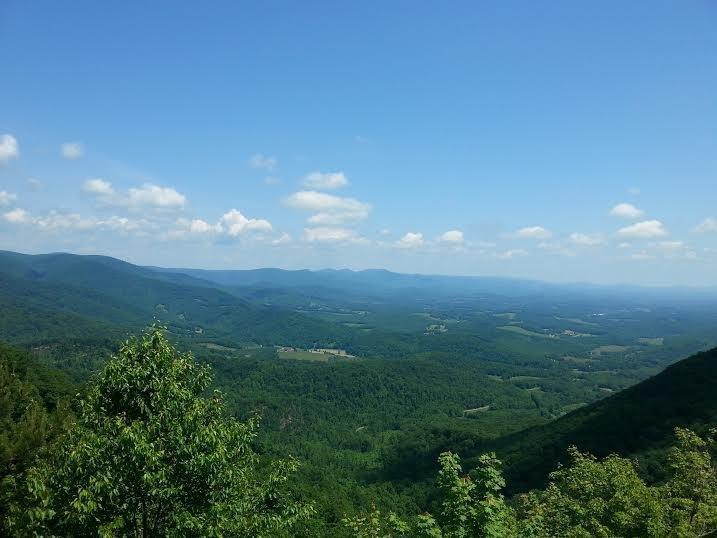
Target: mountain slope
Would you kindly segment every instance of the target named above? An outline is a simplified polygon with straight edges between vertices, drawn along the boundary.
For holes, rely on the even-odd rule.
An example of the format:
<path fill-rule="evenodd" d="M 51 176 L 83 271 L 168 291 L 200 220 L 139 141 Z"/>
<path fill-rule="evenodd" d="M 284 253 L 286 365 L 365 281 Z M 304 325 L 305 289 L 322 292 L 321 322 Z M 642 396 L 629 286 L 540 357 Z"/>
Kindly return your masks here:
<path fill-rule="evenodd" d="M 246 301 L 217 287 L 210 282 L 185 275 L 159 272 L 106 257 L 53 254 L 33 256 L 0 251 L 0 310 L 2 314 L 2 337 L 16 343 L 32 341 L 39 336 L 67 336 L 66 330 L 71 334 L 100 334 L 112 324 L 114 332 L 146 326 L 156 319 L 168 325 L 174 333 L 188 335 L 199 334 L 205 337 L 227 338 L 237 342 L 307 345 L 317 342 L 327 344 L 350 333 L 347 328 L 313 319 L 284 310 L 268 308 Z"/>
<path fill-rule="evenodd" d="M 500 439 L 487 448 L 496 451 L 505 463 L 508 482 L 516 491 L 542 485 L 549 471 L 559 462 L 564 460 L 567 447 L 572 445 L 601 457 L 615 452 L 624 455 L 645 455 L 649 452 L 658 452 L 673 441 L 674 427 L 689 427 L 701 430 L 717 424 L 717 348 L 691 356 L 669 367 L 659 374 L 619 393 L 568 414 L 548 424 L 536 427 Z M 659 477 L 660 471 L 656 458 L 643 458 L 643 472 Z"/>

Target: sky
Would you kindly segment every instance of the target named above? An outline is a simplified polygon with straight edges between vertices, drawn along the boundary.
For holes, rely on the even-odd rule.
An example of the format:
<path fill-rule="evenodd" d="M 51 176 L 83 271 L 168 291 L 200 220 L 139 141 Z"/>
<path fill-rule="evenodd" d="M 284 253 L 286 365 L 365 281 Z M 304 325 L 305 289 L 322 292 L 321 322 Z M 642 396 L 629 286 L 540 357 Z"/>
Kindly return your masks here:
<path fill-rule="evenodd" d="M 3 0 L 0 13 L 0 249 L 34 253 L 62 251 L 115 256 L 137 264 L 208 268 L 385 268 L 399 272 L 520 277 L 548 280 L 657 285 L 717 285 L 717 2 L 710 0 L 670 1 L 432 2 L 398 1 L 332 2 L 46 2 Z"/>

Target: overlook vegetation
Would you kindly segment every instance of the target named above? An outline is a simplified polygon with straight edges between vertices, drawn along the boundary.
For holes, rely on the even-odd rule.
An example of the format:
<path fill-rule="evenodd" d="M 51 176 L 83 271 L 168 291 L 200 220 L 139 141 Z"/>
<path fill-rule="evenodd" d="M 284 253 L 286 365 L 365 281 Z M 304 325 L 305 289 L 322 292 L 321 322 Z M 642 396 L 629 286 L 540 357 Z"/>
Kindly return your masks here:
<path fill-rule="evenodd" d="M 5 507 L 4 526 L 13 535 L 130 535 L 275 536 L 311 533 L 316 508 L 310 499 L 299 499 L 288 481 L 299 465 L 295 459 L 270 462 L 254 450 L 258 421 L 256 416 L 243 423 L 227 415 L 220 392 L 207 393 L 211 379 L 209 368 L 197 365 L 190 355 L 176 352 L 161 329 L 155 327 L 138 338 L 128 340 L 90 383 L 78 406 L 75 420 L 69 414 L 52 429 L 44 426 L 53 397 L 40 401 L 41 389 L 49 396 L 51 386 L 63 392 L 62 376 L 38 369 L 43 375 L 29 382 L 22 354 L 2 347 L 3 385 L 18 393 L 25 391 L 30 398 L 19 402 L 19 413 L 5 412 L 4 419 L 9 434 L 4 437 L 5 454 L 11 453 L 12 467 L 6 466 L 1 492 Z M 367 514 L 344 517 L 342 530 L 359 537 L 388 536 L 467 537 L 500 536 L 706 536 L 717 531 L 717 476 L 713 458 L 716 446 L 710 435 L 703 438 L 689 430 L 676 428 L 676 444 L 668 451 L 667 478 L 655 486 L 644 483 L 632 461 L 612 454 L 601 461 L 570 447 L 568 464 L 550 473 L 548 487 L 508 500 L 501 493 L 505 486 L 500 462 L 493 453 L 479 456 L 475 469 L 465 477 L 458 456 L 448 451 L 439 456 L 437 515 L 402 516 L 374 508 Z M 56 418 L 63 413 L 55 407 L 51 413 Z"/>
<path fill-rule="evenodd" d="M 533 510 L 544 511 L 555 469 L 589 469 L 597 477 L 608 464 L 624 471 L 625 480 L 658 497 L 661 514 L 671 513 L 661 489 L 675 476 L 669 449 L 675 442 L 674 428 L 688 428 L 709 446 L 709 428 L 717 422 L 715 350 L 679 360 L 716 345 L 717 311 L 710 293 L 552 285 L 534 282 L 402 275 L 380 271 L 201 271 L 139 267 L 110 258 L 59 254 L 36 256 L 0 252 L 0 337 L 9 343 L 0 349 L 3 491 L 3 517 L 15 532 L 78 533 L 80 516 L 95 521 L 94 533 L 133 534 L 145 528 L 140 512 L 159 522 L 153 529 L 198 528 L 200 520 L 225 535 L 247 532 L 304 536 L 350 536 L 395 522 L 404 533 L 418 533 L 419 514 L 434 514 L 433 532 L 453 536 L 442 515 L 445 493 L 434 481 L 436 474 L 458 465 L 458 456 L 471 469 L 476 492 L 484 490 L 474 475 L 487 465 L 507 483 L 491 493 L 491 503 L 501 495 L 512 531 L 523 535 L 529 514 L 520 495 L 537 490 Z M 174 425 L 187 432 L 203 416 L 202 430 L 217 437 L 215 448 L 241 457 L 203 461 L 181 456 L 210 480 L 213 472 L 242 473 L 246 491 L 260 496 L 249 500 L 228 490 L 220 503 L 243 525 L 249 525 L 242 509 L 267 515 L 256 527 L 234 528 L 207 507 L 215 503 L 211 487 L 191 500 L 178 492 L 200 478 L 188 472 L 180 476 L 158 454 L 170 454 L 180 443 L 170 433 Z M 180 399 L 195 415 L 179 416 L 179 408 L 154 398 L 139 415 L 107 405 L 103 395 L 132 379 L 138 388 L 170 380 Z M 149 475 L 159 497 L 149 497 L 125 470 L 153 462 Z M 149 355 L 170 371 L 182 363 L 195 374 L 190 378 L 142 370 Z M 78 446 L 91 447 L 91 465 L 58 456 Z M 132 337 L 154 322 L 166 326 L 166 333 Z M 144 508 L 125 500 L 139 490 L 152 503 Z M 204 368 L 173 348 L 189 352 L 214 372 L 211 385 Z M 64 483 L 95 495 L 74 501 Z M 165 501 L 181 521 L 151 510 Z M 341 349 L 351 357 L 309 353 L 321 349 Z M 600 458 L 590 467 L 591 458 L 568 449 L 573 445 Z M 486 499 L 469 494 L 468 513 Z M 157 433 L 173 446 L 147 444 Z M 266 507 L 259 500 L 262 490 L 273 499 Z M 117 457 L 117 438 L 129 443 Z M 612 453 L 629 459 L 629 465 L 610 459 Z M 116 469 L 112 481 L 97 469 Z M 261 527 L 278 516 L 282 525 Z M 182 446 L 204 453 L 190 441 Z M 111 397 L 114 406 L 129 402 Z"/>

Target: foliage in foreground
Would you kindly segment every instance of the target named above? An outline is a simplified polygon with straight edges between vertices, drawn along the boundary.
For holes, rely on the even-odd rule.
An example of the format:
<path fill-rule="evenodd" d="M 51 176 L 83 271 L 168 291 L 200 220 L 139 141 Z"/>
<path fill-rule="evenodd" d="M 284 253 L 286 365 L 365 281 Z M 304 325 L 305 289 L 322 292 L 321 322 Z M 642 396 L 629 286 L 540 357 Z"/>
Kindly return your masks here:
<path fill-rule="evenodd" d="M 178 354 L 158 327 L 124 344 L 91 385 L 81 405 L 78 420 L 58 441 L 50 445 L 23 478 L 15 478 L 9 488 L 13 498 L 6 524 L 13 535 L 41 535 L 220 536 L 274 536 L 286 534 L 291 527 L 311 514 L 312 506 L 294 501 L 285 491 L 285 482 L 297 466 L 294 460 L 275 462 L 269 470 L 263 470 L 251 444 L 257 432 L 257 418 L 242 423 L 226 415 L 220 393 L 203 397 L 211 381 L 209 368 L 198 366 L 189 354 Z"/>
<path fill-rule="evenodd" d="M 402 536 L 440 538 L 554 537 L 559 536 L 582 538 L 623 536 L 656 537 L 696 537 L 717 535 L 717 473 L 712 455 L 717 446 L 711 437 L 704 439 L 687 429 L 676 429 L 677 444 L 671 449 L 669 460 L 671 475 L 667 483 L 649 487 L 638 477 L 633 461 L 613 455 L 601 461 L 574 448 L 569 449 L 570 463 L 551 473 L 547 489 L 520 496 L 511 506 L 500 493 L 505 484 L 500 469 L 500 463 L 493 454 L 481 456 L 478 467 L 468 476 L 462 476 L 459 458 L 450 452 L 441 454 L 437 485 L 442 497 L 441 509 L 437 515 L 424 514 L 407 521 L 392 513 L 385 515 L 375 509 L 370 514 L 344 520 L 346 527 L 358 538 L 385 538 Z"/>

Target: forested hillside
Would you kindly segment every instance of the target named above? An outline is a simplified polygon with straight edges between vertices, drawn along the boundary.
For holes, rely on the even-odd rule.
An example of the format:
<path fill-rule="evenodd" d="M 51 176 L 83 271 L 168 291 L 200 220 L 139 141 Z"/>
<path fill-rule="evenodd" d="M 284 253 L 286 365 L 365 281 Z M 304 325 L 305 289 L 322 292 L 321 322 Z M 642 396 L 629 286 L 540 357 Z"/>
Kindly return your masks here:
<path fill-rule="evenodd" d="M 665 470 L 664 457 L 666 448 L 673 442 L 674 427 L 687 427 L 704 434 L 717 423 L 717 348 L 680 361 L 657 375 L 619 393 L 569 414 L 545 425 L 507 436 L 489 444 L 488 448 L 497 452 L 506 464 L 508 479 L 514 491 L 542 485 L 549 471 L 564 458 L 567 447 L 572 445 L 601 457 L 614 453 L 629 456 L 638 456 L 641 463 L 640 472 L 650 480 L 664 479 Z"/>
<path fill-rule="evenodd" d="M 705 536 L 717 530 L 717 478 L 712 458 L 715 446 L 705 423 L 715 417 L 715 401 L 711 393 L 717 349 L 682 361 L 660 375 L 589 409 L 572 413 L 546 427 L 525 431 L 527 443 L 544 442 L 550 430 L 572 435 L 601 451 L 613 451 L 616 437 L 605 437 L 601 425 L 611 421 L 638 444 L 625 443 L 621 446 L 660 449 L 666 454 L 660 483 L 644 482 L 632 461 L 613 455 L 601 460 L 576 448 L 565 449 L 565 465 L 551 473 L 547 487 L 512 499 L 503 496 L 506 486 L 496 454 L 486 453 L 474 459 L 466 476 L 458 455 L 448 450 L 438 457 L 440 467 L 429 505 L 398 504 L 387 494 L 390 490 L 365 485 L 361 493 L 372 503 L 365 513 L 344 507 L 335 489 L 329 492 L 341 513 L 339 522 L 332 521 L 313 485 L 331 486 L 312 475 L 295 474 L 303 459 L 276 460 L 257 439 L 257 417 L 238 422 L 227 413 L 221 393 L 207 394 L 212 372 L 172 347 L 161 328 L 154 328 L 126 342 L 75 402 L 76 418 L 65 401 L 73 387 L 63 375 L 40 366 L 23 352 L 0 346 L 0 386 L 3 390 L 2 421 L 3 475 L 0 486 L 4 509 L 0 514 L 5 530 L 13 535 L 84 534 L 224 534 L 254 536 L 462 536 L 467 537 L 492 536 Z M 497 447 L 513 447 L 517 454 L 529 454 L 525 464 L 549 469 L 552 453 L 544 449 L 545 460 L 515 444 L 513 435 L 497 440 Z M 624 431 L 625 421 L 617 418 L 620 410 L 633 411 L 632 428 Z M 669 397 L 683 397 L 680 412 L 668 411 Z M 701 436 L 680 426 L 687 424 L 705 431 Z M 522 484 L 521 471 L 514 460 L 512 472 Z M 669 383 L 679 389 L 664 390 Z"/>
<path fill-rule="evenodd" d="M 191 350 L 199 363 L 211 365 L 228 414 L 242 421 L 261 415 L 261 429 L 252 446 L 261 459 L 296 458 L 302 463 L 288 483 L 293 495 L 310 500 L 317 517 L 299 524 L 294 531 L 303 536 L 335 536 L 345 531 L 343 520 L 368 512 L 375 505 L 402 515 L 437 509 L 438 497 L 433 482 L 439 454 L 448 450 L 461 456 L 470 468 L 478 465 L 480 455 L 494 450 L 503 461 L 509 494 L 544 485 L 548 472 L 564 458 L 571 443 L 602 456 L 611 452 L 640 457 L 640 477 L 656 481 L 666 477 L 665 446 L 671 442 L 673 426 L 690 426 L 703 436 L 714 415 L 714 399 L 705 392 L 714 378 L 708 359 L 700 360 L 696 373 L 676 365 L 644 385 L 639 383 L 684 357 L 717 344 L 717 311 L 708 296 L 674 290 L 617 289 L 575 285 L 565 286 L 526 281 L 402 275 L 383 271 L 285 271 L 273 270 L 214 272 L 144 268 L 106 257 L 59 254 L 32 256 L 0 252 L 0 335 L 34 366 L 25 372 L 55 372 L 81 392 L 127 338 L 155 322 L 167 327 L 167 337 L 179 350 Z M 49 416 L 54 416 L 55 400 L 41 400 Z M 32 447 L 55 435 L 50 427 Z"/>

